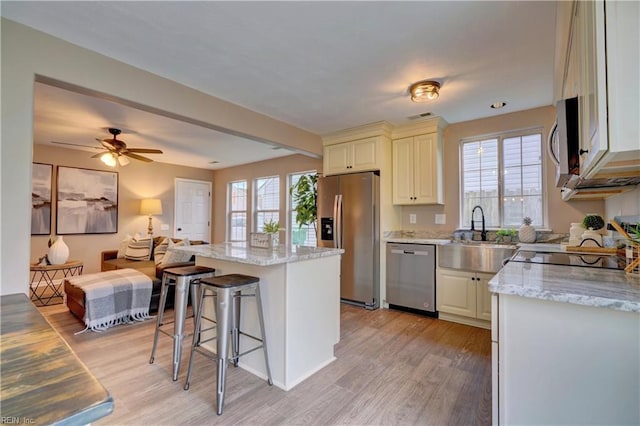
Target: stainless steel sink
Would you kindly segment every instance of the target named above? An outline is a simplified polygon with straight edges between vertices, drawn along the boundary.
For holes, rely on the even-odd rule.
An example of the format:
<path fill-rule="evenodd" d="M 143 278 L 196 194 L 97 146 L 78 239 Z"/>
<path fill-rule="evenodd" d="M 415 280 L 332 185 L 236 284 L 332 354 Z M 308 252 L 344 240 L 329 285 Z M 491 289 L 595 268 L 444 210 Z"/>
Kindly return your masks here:
<path fill-rule="evenodd" d="M 493 273 L 498 272 L 502 267 L 504 260 L 511 257 L 517 249 L 517 246 L 513 245 L 498 244 L 489 242 L 467 242 L 463 243 L 453 242 L 448 244 L 438 245 L 438 267 L 480 272 Z"/>

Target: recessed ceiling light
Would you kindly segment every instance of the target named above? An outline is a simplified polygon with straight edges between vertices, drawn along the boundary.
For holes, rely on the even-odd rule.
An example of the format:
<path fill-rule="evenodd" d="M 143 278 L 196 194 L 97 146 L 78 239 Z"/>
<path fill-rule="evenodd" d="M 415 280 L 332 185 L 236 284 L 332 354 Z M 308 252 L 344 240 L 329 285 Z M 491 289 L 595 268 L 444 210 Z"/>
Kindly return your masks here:
<path fill-rule="evenodd" d="M 490 107 L 494 109 L 498 109 L 502 108 L 507 105 L 506 104 L 505 102 L 499 101 L 500 102 L 496 102 L 490 105 Z"/>

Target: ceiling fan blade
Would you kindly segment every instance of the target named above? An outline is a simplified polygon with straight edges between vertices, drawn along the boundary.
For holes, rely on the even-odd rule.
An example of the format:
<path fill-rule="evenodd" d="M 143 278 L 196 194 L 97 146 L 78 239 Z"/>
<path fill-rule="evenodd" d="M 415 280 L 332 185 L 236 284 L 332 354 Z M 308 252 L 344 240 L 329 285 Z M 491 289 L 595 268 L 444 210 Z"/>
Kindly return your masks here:
<path fill-rule="evenodd" d="M 97 141 L 100 142 L 103 147 L 105 147 L 101 149 L 107 149 L 111 151 L 116 149 L 114 145 L 112 143 L 112 139 L 107 139 L 101 140 L 96 138 Z"/>
<path fill-rule="evenodd" d="M 95 149 L 103 149 L 103 148 L 95 146 L 90 146 L 86 145 L 78 144 L 63 142 L 55 141 L 51 141 L 51 143 L 56 144 L 74 146 L 83 147 Z"/>
<path fill-rule="evenodd" d="M 128 156 L 128 157 L 142 161 L 147 162 L 153 162 L 153 160 L 149 158 L 132 153 L 128 152 L 124 152 L 122 155 Z"/>
<path fill-rule="evenodd" d="M 98 153 L 90 157 L 93 158 L 98 158 L 105 154 L 109 152 L 110 151 L 105 151 Z"/>
<path fill-rule="evenodd" d="M 127 152 L 140 153 L 158 154 L 162 154 L 163 152 L 162 150 L 156 149 L 135 148 L 134 148 L 127 148 Z"/>

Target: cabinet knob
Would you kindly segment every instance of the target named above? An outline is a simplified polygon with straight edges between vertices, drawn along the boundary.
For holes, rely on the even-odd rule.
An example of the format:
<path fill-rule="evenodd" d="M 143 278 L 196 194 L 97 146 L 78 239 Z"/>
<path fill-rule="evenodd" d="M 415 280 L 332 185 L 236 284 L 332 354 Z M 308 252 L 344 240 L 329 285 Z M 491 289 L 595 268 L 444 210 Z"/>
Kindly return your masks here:
<path fill-rule="evenodd" d="M 586 150 L 580 149 L 579 151 L 579 155 L 587 154 L 589 151 L 590 150 Z"/>

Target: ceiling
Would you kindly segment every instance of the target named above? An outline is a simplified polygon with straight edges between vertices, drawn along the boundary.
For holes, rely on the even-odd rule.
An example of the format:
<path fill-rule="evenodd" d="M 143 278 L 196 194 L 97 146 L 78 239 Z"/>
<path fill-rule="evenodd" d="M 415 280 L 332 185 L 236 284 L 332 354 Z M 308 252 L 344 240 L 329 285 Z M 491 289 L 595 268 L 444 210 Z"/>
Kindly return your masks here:
<path fill-rule="evenodd" d="M 1 1 L 1 16 L 233 103 L 320 135 L 384 119 L 396 125 L 408 122 L 410 117 L 429 112 L 454 123 L 549 105 L 553 102 L 553 69 L 556 3 L 548 1 L 398 2 L 106 2 L 23 2 Z M 106 127 L 122 127 L 121 139 L 131 147 L 160 148 L 167 154 L 153 157 L 160 161 L 214 169 L 287 155 L 292 152 L 93 97 L 42 84 L 36 84 L 35 143 L 63 142 L 92 145 L 96 139 L 109 137 Z M 406 89 L 412 82 L 432 78 L 442 83 L 439 99 L 424 103 L 411 103 Z M 498 100 L 508 103 L 503 109 L 493 110 L 489 106 Z"/>

